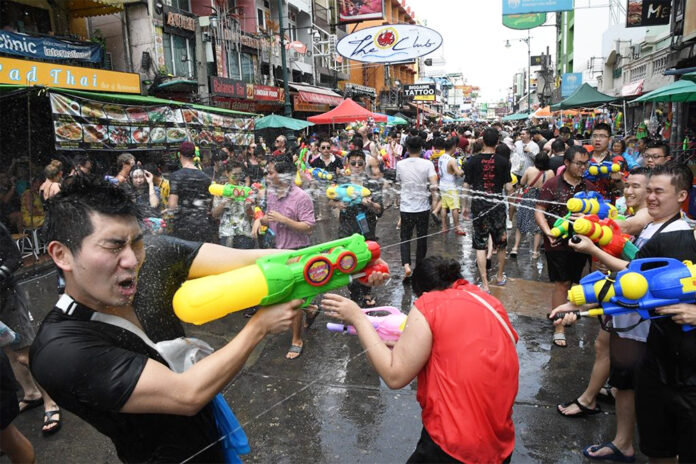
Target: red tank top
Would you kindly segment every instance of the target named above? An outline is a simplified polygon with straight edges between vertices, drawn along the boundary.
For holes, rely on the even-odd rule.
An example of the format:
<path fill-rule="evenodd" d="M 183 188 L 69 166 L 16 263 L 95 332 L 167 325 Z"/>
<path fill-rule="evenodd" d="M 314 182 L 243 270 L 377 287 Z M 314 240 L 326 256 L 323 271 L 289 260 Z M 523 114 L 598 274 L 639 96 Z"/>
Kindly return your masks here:
<path fill-rule="evenodd" d="M 512 418 L 512 408 L 518 389 L 519 366 L 515 345 L 501 323 L 471 292 L 485 300 L 501 317 L 517 341 L 518 337 L 511 325 L 502 304 L 495 298 L 482 292 L 464 280 L 458 280 L 450 289 L 425 293 L 415 301 L 415 306 L 425 317 L 432 333 L 432 348 L 429 360 L 418 376 L 417 398 L 422 408 L 423 425 L 434 441 L 450 456 L 468 463 L 483 463 L 502 462 L 514 450 L 514 428 Z"/>

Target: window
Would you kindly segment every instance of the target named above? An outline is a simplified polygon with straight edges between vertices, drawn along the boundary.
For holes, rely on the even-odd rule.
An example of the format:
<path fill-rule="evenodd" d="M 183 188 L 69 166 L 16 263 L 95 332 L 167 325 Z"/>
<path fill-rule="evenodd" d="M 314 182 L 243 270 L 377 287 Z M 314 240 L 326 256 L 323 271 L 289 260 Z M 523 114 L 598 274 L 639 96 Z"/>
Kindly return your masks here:
<path fill-rule="evenodd" d="M 242 67 L 242 79 L 244 82 L 253 83 L 255 75 L 253 58 L 251 54 L 243 53 L 241 55 L 242 61 L 241 59 Z"/>
<path fill-rule="evenodd" d="M 168 71 L 172 74 L 176 76 L 191 78 L 196 77 L 195 58 L 195 49 L 193 40 L 188 39 L 183 37 L 167 33 L 163 33 L 163 46 L 165 55 L 165 59 Z"/>
<path fill-rule="evenodd" d="M 264 10 L 261 8 L 257 8 L 257 18 L 258 30 L 261 31 L 265 31 L 266 29 L 266 19 Z"/>
<path fill-rule="evenodd" d="M 238 52 L 232 49 L 227 49 L 227 58 L 228 72 L 228 76 L 233 79 L 241 79 L 239 61 L 239 57 Z"/>
<path fill-rule="evenodd" d="M 258 32 L 266 32 L 268 27 L 268 20 L 269 22 L 271 12 L 270 7 L 270 2 L 265 0 L 261 2 L 257 2 L 257 22 Z"/>

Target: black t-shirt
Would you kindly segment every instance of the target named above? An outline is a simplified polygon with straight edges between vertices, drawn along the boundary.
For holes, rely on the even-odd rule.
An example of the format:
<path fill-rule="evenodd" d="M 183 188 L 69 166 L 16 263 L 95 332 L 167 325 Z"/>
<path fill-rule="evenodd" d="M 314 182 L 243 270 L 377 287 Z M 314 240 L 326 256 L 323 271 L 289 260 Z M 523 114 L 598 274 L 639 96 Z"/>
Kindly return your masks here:
<path fill-rule="evenodd" d="M 203 243 L 181 240 L 173 237 L 160 235 L 145 235 L 145 258 L 139 273 L 137 290 L 133 303 L 134 310 L 145 332 L 154 343 L 186 336 L 181 322 L 175 315 L 172 304 L 174 294 L 188 277 L 190 268 Z"/>
<path fill-rule="evenodd" d="M 501 194 L 505 184 L 513 181 L 510 174 L 511 166 L 509 160 L 499 155 L 493 154 L 486 154 L 480 153 L 469 158 L 464 167 L 465 182 L 469 185 L 471 189 L 488 193 Z M 490 197 L 494 200 L 490 201 L 484 199 L 474 198 L 472 202 L 472 212 L 476 215 L 489 209 L 496 203 L 499 203 L 499 208 L 504 208 L 504 204 L 501 197 Z"/>
<path fill-rule="evenodd" d="M 555 155 L 549 158 L 549 170 L 550 168 L 553 172 L 555 176 L 556 175 L 559 168 L 564 165 L 564 156 L 562 155 Z"/>
<path fill-rule="evenodd" d="M 171 174 L 169 179 L 170 185 L 170 194 L 178 195 L 178 200 L 179 216 L 190 215 L 207 216 L 212 203 L 212 198 L 208 190 L 212 180 L 203 172 L 197 169 L 183 168 Z"/>
<path fill-rule="evenodd" d="M 320 168 L 325 170 L 331 173 L 335 173 L 339 169 L 343 169 L 343 164 L 340 158 L 333 156 L 333 160 L 326 164 L 324 160 L 319 156 L 310 163 L 310 166 L 316 168 Z"/>
<path fill-rule="evenodd" d="M 167 365 L 163 359 L 137 336 L 129 331 L 109 324 L 90 320 L 93 311 L 82 305 L 67 306 L 65 310 L 54 307 L 45 318 L 30 349 L 30 365 L 33 376 L 61 407 L 79 416 L 113 441 L 119 458 L 125 462 L 180 462 L 214 442 L 219 436 L 210 403 L 193 417 L 168 414 L 128 414 L 119 412 L 132 393 L 149 358 Z M 216 445 L 194 458 L 196 462 L 222 462 L 221 447 Z"/>
<path fill-rule="evenodd" d="M 663 384 L 696 390 L 696 330 L 686 332 L 682 331 L 682 326 L 673 322 L 670 317 L 652 319 L 648 337 L 646 353 L 642 367 L 658 377 Z M 683 230 L 656 234 L 637 252 L 636 259 L 644 258 L 663 257 L 685 260 L 696 261 L 696 241 L 693 230 Z"/>
<path fill-rule="evenodd" d="M 376 234 L 376 228 L 377 220 L 382 214 L 377 215 L 372 209 L 360 204 L 356 205 L 349 205 L 339 213 L 339 237 L 347 237 L 355 233 L 363 235 L 369 240 L 377 240 Z M 382 184 L 377 180 L 366 177 L 362 185 L 371 191 L 371 200 L 383 207 Z M 364 213 L 369 230 L 365 233 L 361 227 L 357 218 L 360 213 Z M 350 182 L 350 179 L 344 179 L 345 183 Z"/>
<path fill-rule="evenodd" d="M 245 175 L 249 177 L 252 184 L 257 183 L 262 181 L 264 176 L 264 168 L 259 164 L 253 164 L 247 161 L 245 164 Z"/>

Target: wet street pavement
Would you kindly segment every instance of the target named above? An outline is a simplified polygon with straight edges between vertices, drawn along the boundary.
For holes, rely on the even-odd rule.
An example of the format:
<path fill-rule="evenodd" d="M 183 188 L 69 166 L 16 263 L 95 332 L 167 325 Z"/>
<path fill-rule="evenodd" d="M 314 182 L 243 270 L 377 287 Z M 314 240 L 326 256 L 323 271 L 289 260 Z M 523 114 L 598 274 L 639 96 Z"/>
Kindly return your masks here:
<path fill-rule="evenodd" d="M 290 343 L 289 333 L 269 337 L 253 352 L 245 368 L 223 392 L 249 437 L 252 452 L 244 458 L 245 462 L 317 463 L 403 463 L 413 451 L 421 431 L 420 408 L 416 400 L 416 381 L 401 390 L 389 391 L 372 369 L 356 337 L 329 332 L 325 327 L 330 320 L 321 314 L 306 335 L 304 352 L 299 359 L 290 361 L 283 358 Z M 594 357 L 593 343 L 598 329 L 596 320 L 584 320 L 576 327 L 568 330 L 568 348 L 552 348 L 552 331 L 544 316 L 550 309 L 551 285 L 548 281 L 543 253 L 538 260 L 531 260 L 530 237 L 524 240 L 517 259 L 507 261 L 506 270 L 510 282 L 504 287 L 492 286 L 492 293 L 503 302 L 520 337 L 517 347 L 520 361 L 519 391 L 513 412 L 517 439 L 512 462 L 583 462 L 581 449 L 590 444 L 605 442 L 613 438 L 614 426 L 613 406 L 601 404 L 606 413 L 587 418 L 571 419 L 560 417 L 555 404 L 573 400 L 585 389 Z M 41 437 L 40 430 L 42 410 L 38 408 L 19 416 L 14 423 L 33 442 L 39 462 L 119 462 L 110 441 L 75 416 L 64 412 L 62 430 L 53 437 Z M 374 291 L 379 306 L 392 305 L 408 312 L 413 300 L 410 289 L 402 284 L 398 242 L 397 213 L 393 208 L 386 212 L 377 229 L 384 256 L 395 276 L 388 284 Z M 460 237 L 451 232 L 429 237 L 428 253 L 448 255 L 462 261 L 465 278 L 475 281 L 476 275 L 470 236 Z M 187 326 L 188 334 L 204 339 L 217 348 L 232 338 L 247 321 L 240 312 L 203 326 Z M 55 273 L 23 283 L 29 294 L 37 325 L 55 301 Z M 336 221 L 328 215 L 317 228 L 314 242 L 332 239 Z M 430 233 L 437 233 L 440 227 L 432 224 Z"/>

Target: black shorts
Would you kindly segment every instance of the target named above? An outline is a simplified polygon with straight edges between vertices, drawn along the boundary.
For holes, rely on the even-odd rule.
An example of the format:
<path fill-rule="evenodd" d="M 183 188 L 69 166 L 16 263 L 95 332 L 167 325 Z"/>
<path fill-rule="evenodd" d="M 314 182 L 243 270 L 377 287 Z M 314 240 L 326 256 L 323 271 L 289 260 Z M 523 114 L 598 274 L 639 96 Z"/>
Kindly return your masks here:
<path fill-rule="evenodd" d="M 0 350 L 0 430 L 3 430 L 12 423 L 19 413 L 19 404 L 17 398 L 17 384 L 8 358 L 6 354 Z"/>
<path fill-rule="evenodd" d="M 441 449 L 442 448 L 434 442 L 424 427 L 423 427 L 421 435 L 415 450 L 407 461 L 407 464 L 430 463 L 459 463 L 462 462 L 454 458 Z M 502 461 L 502 464 L 509 464 L 511 461 L 512 454 Z"/>
<path fill-rule="evenodd" d="M 638 428 L 640 449 L 642 453 L 651 458 L 667 458 L 679 456 L 680 462 L 696 462 L 696 389 L 678 389 L 674 387 L 662 384 L 653 374 L 639 367 L 636 378 L 635 393 L 635 403 Z"/>
<path fill-rule="evenodd" d="M 474 232 L 472 242 L 473 249 L 478 250 L 487 250 L 488 236 L 490 235 L 496 248 L 501 249 L 507 247 L 506 213 L 504 207 L 497 207 L 492 210 L 485 210 L 479 213 L 473 211 L 473 228 Z"/>
<path fill-rule="evenodd" d="M 546 251 L 547 266 L 549 278 L 551 282 L 567 282 L 578 283 L 581 279 L 584 268 L 589 259 L 588 255 L 569 250 L 562 250 L 552 251 Z"/>
<path fill-rule="evenodd" d="M 631 339 L 621 337 L 613 331 L 610 336 L 610 371 L 609 384 L 614 387 L 620 390 L 633 390 L 635 387 L 635 377 L 636 371 L 642 360 L 645 353 L 646 343 Z"/>

